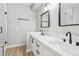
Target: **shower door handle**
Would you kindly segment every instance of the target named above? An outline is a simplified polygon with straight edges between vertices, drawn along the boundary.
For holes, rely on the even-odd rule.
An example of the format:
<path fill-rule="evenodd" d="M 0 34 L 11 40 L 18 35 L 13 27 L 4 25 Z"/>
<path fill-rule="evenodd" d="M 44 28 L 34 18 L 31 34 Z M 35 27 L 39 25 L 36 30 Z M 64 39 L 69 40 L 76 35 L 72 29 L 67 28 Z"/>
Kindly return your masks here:
<path fill-rule="evenodd" d="M 5 44 L 7 44 L 7 41 L 5 41 Z"/>
<path fill-rule="evenodd" d="M 2 33 L 2 27 L 0 27 L 0 33 Z"/>

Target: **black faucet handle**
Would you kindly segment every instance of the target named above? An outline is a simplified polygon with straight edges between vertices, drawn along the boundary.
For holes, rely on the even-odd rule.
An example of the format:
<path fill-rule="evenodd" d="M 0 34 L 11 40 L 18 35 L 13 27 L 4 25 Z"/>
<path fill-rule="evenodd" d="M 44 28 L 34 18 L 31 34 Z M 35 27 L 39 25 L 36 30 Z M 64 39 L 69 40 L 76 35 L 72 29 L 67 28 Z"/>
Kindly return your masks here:
<path fill-rule="evenodd" d="M 66 39 L 63 39 L 63 42 L 66 42 Z"/>
<path fill-rule="evenodd" d="M 76 42 L 76 46 L 79 46 L 79 42 Z"/>

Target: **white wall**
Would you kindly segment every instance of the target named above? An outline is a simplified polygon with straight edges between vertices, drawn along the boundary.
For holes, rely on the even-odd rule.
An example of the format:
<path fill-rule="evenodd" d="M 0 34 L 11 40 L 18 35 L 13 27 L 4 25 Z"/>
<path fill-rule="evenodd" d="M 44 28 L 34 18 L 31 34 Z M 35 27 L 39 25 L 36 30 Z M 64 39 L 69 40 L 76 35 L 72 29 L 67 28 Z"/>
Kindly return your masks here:
<path fill-rule="evenodd" d="M 59 24 L 58 19 L 59 21 L 58 14 L 59 8 L 59 4 L 57 3 L 58 4 L 54 4 L 50 10 L 50 28 L 44 29 L 42 30 L 47 31 L 47 34 L 51 35 L 61 36 L 61 38 L 64 38 L 66 33 L 69 31 L 73 34 L 71 35 L 74 35 L 79 36 L 79 25 L 75 26 L 71 26 L 59 27 L 58 22 Z M 40 16 L 45 10 L 44 9 L 42 10 L 40 9 L 37 14 L 38 16 L 38 22 L 40 22 L 41 19 Z M 75 39 L 72 40 L 74 41 L 76 41 L 74 40 L 79 41 L 78 37 L 77 39 L 76 37 Z M 38 26 L 39 27 L 38 31 L 41 29 L 39 25 L 41 24 L 39 23 Z M 60 34 L 61 34 L 62 35 L 60 35 Z"/>
<path fill-rule="evenodd" d="M 21 44 L 26 42 L 27 32 L 31 32 L 36 30 L 36 16 L 35 12 L 34 12 L 25 4 L 19 3 L 21 4 L 17 3 L 19 4 L 15 3 L 11 3 L 11 5 L 9 2 L 8 7 L 8 25 L 7 23 L 8 27 L 8 45 L 12 45 Z M 31 19 L 29 21 L 25 20 L 18 20 L 18 18 Z"/>

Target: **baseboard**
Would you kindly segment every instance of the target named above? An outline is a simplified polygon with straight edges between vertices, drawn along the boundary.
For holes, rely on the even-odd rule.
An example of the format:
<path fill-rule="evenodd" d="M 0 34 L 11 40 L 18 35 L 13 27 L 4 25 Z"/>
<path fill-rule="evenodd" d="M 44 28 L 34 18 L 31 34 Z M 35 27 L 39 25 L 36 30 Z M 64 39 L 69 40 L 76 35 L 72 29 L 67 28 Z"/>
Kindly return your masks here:
<path fill-rule="evenodd" d="M 6 46 L 6 49 L 16 47 L 26 45 L 25 43 L 21 43 L 21 44 L 12 45 Z"/>

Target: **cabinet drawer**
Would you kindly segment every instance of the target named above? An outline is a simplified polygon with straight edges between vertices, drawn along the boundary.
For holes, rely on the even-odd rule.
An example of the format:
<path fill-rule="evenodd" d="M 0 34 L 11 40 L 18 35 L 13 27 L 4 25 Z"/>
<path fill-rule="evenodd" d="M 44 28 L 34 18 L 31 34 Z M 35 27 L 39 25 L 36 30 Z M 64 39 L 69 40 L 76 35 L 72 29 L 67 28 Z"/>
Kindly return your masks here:
<path fill-rule="evenodd" d="M 39 43 L 41 42 L 36 42 L 37 50 L 38 56 L 42 56 L 43 52 L 43 46 Z"/>
<path fill-rule="evenodd" d="M 32 45 L 32 51 L 35 56 L 37 55 L 36 50 L 37 50 L 36 47 L 35 43 L 32 43 L 31 47 Z"/>

